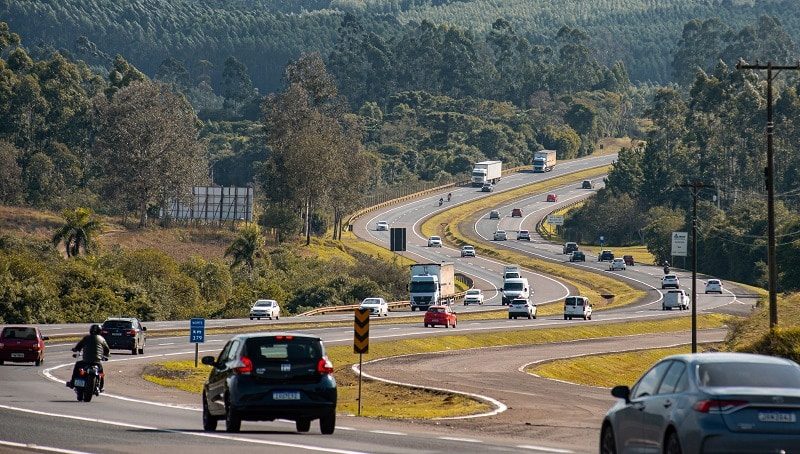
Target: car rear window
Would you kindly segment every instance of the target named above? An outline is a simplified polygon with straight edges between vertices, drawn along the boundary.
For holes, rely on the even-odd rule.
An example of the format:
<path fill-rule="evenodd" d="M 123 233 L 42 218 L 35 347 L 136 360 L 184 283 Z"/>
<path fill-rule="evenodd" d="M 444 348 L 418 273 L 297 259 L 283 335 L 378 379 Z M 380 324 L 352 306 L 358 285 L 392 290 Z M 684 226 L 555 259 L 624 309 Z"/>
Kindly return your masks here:
<path fill-rule="evenodd" d="M 428 312 L 435 313 L 443 313 L 445 312 L 444 308 L 430 307 L 428 310 Z"/>
<path fill-rule="evenodd" d="M 315 360 L 323 357 L 323 351 L 321 343 L 318 339 L 289 336 L 271 336 L 267 337 L 248 338 L 245 343 L 245 349 L 247 357 L 251 359 L 254 364 L 261 364 L 279 361 L 296 361 Z"/>
<path fill-rule="evenodd" d="M 128 321 L 112 320 L 110 321 L 105 321 L 102 326 L 103 328 L 110 329 L 128 329 L 132 328 L 132 322 Z"/>
<path fill-rule="evenodd" d="M 755 387 L 778 388 L 800 388 L 800 369 L 791 365 L 736 362 L 728 363 L 714 363 L 700 364 L 698 368 L 698 377 L 700 385 L 704 387 Z"/>
<path fill-rule="evenodd" d="M 476 295 L 480 294 L 480 290 L 469 290 L 465 293 L 468 295 Z"/>
<path fill-rule="evenodd" d="M 709 279 L 708 284 L 713 285 L 719 285 L 720 283 L 720 281 L 716 280 L 710 280 Z"/>
<path fill-rule="evenodd" d="M 19 328 L 11 327 L 4 328 L 0 337 L 8 339 L 34 340 L 37 338 L 35 328 L 17 327 Z"/>
<path fill-rule="evenodd" d="M 567 298 L 564 303 L 568 306 L 583 306 L 584 304 L 583 299 L 579 298 L 573 298 Z"/>

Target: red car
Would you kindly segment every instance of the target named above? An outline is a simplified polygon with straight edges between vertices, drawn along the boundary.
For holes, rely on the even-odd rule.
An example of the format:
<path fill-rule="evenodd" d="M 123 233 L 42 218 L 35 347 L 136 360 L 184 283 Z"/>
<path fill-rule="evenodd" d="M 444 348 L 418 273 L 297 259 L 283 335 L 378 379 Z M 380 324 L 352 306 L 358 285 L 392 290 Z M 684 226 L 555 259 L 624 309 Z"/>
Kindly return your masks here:
<path fill-rule="evenodd" d="M 0 366 L 6 361 L 13 362 L 34 362 L 37 367 L 44 361 L 45 347 L 44 341 L 49 339 L 42 335 L 38 328 L 34 327 L 14 326 L 5 326 L 0 333 Z"/>
<path fill-rule="evenodd" d="M 511 216 L 514 217 L 522 217 L 522 210 L 519 208 L 513 208 Z"/>
<path fill-rule="evenodd" d="M 548 202 L 557 202 L 557 196 L 558 195 L 550 193 L 552 194 L 548 194 L 546 200 Z"/>
<path fill-rule="evenodd" d="M 424 318 L 424 327 L 439 325 L 443 325 L 447 328 L 451 327 L 455 328 L 457 323 L 457 317 L 456 315 L 449 306 L 438 305 L 429 307 Z"/>
<path fill-rule="evenodd" d="M 624 263 L 625 261 L 626 266 L 633 266 L 635 265 L 635 261 L 633 256 L 631 255 L 624 255 L 623 257 Z"/>

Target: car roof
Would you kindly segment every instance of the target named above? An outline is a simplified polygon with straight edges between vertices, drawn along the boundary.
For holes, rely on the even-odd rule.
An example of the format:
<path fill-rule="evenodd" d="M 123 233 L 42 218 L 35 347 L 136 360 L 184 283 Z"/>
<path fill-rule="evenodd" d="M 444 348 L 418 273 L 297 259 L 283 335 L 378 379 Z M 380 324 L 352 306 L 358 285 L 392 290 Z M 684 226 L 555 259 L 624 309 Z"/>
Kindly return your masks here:
<path fill-rule="evenodd" d="M 700 364 L 737 362 L 746 363 L 796 365 L 793 361 L 784 358 L 771 356 L 747 353 L 729 352 L 708 352 L 704 353 L 671 355 L 664 359 L 677 359 Z"/>
<path fill-rule="evenodd" d="M 673 279 L 671 278 L 677 279 L 677 275 L 673 274 L 668 274 L 664 276 L 663 279 L 669 279 L 667 278 Z"/>
<path fill-rule="evenodd" d="M 239 334 L 230 339 L 244 339 L 265 337 L 286 336 L 291 336 L 301 338 L 305 338 L 321 340 L 319 336 L 309 334 L 292 332 L 257 332 L 253 333 L 247 333 Z"/>
<path fill-rule="evenodd" d="M 131 317 L 109 317 L 104 321 L 126 321 L 131 322 L 138 319 Z"/>
<path fill-rule="evenodd" d="M 429 309 L 434 308 L 439 309 L 443 309 L 449 306 L 441 305 L 432 305 L 434 306 L 429 306 Z"/>

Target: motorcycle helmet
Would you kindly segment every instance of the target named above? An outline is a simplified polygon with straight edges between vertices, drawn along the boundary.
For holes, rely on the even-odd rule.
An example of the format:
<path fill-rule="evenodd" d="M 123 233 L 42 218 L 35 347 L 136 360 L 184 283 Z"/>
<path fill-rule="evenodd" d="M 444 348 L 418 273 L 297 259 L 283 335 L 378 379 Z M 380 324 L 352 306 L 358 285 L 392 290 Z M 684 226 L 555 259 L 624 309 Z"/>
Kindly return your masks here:
<path fill-rule="evenodd" d="M 95 324 L 94 324 L 92 325 L 91 326 L 89 332 L 92 335 L 99 335 L 101 332 L 101 328 L 99 325 Z"/>

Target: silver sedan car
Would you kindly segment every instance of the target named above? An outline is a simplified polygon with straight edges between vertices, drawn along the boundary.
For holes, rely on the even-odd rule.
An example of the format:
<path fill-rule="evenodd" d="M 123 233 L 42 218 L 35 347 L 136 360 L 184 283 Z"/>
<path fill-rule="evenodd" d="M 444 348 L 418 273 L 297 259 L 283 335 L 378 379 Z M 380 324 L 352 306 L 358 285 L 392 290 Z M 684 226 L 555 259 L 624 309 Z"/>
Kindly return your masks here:
<path fill-rule="evenodd" d="M 631 389 L 623 385 L 612 388 L 612 395 L 620 399 L 609 411 L 603 421 L 600 438 L 600 453 L 759 453 L 800 452 L 800 365 L 790 360 L 768 356 L 738 353 L 702 353 L 670 356 L 657 363 L 639 379 Z"/>

